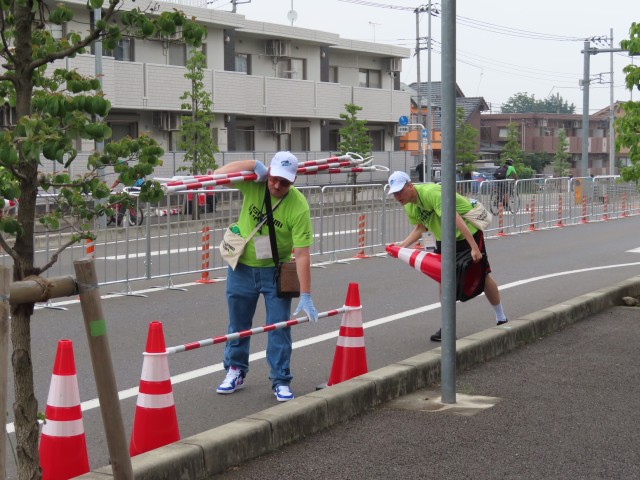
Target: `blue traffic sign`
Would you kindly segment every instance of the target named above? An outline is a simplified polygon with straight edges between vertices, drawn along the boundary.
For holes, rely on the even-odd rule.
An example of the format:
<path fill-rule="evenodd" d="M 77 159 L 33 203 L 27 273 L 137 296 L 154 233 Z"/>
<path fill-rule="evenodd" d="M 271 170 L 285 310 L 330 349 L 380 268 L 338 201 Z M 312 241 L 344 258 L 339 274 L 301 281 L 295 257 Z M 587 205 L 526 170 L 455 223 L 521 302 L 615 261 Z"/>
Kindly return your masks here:
<path fill-rule="evenodd" d="M 428 129 L 423 129 L 422 132 L 422 138 L 427 139 L 428 137 Z"/>
<path fill-rule="evenodd" d="M 400 116 L 398 122 L 400 126 L 406 126 L 409 122 L 409 118 L 406 116 Z"/>

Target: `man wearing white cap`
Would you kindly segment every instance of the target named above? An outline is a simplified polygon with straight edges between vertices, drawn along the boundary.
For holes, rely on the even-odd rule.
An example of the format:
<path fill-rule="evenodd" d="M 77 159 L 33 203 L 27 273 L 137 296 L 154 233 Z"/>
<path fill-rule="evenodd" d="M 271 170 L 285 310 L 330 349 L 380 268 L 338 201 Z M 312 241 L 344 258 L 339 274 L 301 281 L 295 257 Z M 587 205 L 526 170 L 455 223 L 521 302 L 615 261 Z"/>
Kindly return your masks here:
<path fill-rule="evenodd" d="M 400 244 L 401 247 L 409 247 L 419 241 L 427 230 L 431 232 L 436 240 L 436 246 L 435 253 L 441 254 L 441 232 L 442 198 L 441 185 L 431 183 L 415 185 L 411 182 L 409 175 L 401 171 L 395 171 L 389 178 L 389 195 L 393 195 L 396 200 L 403 205 L 411 224 L 416 226 Z M 456 252 L 470 250 L 471 256 L 474 262 L 479 262 L 486 251 L 483 233 L 461 217 L 473 207 L 469 199 L 456 193 Z M 487 258 L 486 267 L 485 287 L 484 292 L 495 313 L 496 324 L 501 325 L 508 322 L 502 306 L 497 285 L 490 275 L 491 269 Z M 441 329 L 431 336 L 431 341 L 441 341 Z"/>
<path fill-rule="evenodd" d="M 313 234 L 309 206 L 304 196 L 293 185 L 297 175 L 298 159 L 289 152 L 278 152 L 273 158 L 268 169 L 258 160 L 242 160 L 230 163 L 216 170 L 215 174 L 254 171 L 258 178 L 253 182 L 241 182 L 234 185 L 243 195 L 243 203 L 237 223 L 241 235 L 246 238 L 266 215 L 266 189 L 270 192 L 278 255 L 281 262 L 290 261 L 294 249 L 297 275 L 300 283 L 300 301 L 293 315 L 303 310 L 311 321 L 317 321 L 318 313 L 311 298 L 310 247 L 313 243 Z M 275 277 L 275 268 L 269 236 L 269 228 L 266 222 L 246 245 L 235 269 L 228 267 L 226 289 L 229 317 L 228 334 L 252 328 L 252 322 L 259 296 L 263 295 L 266 308 L 266 324 L 273 324 L 291 319 L 291 298 L 278 298 Z M 290 388 L 292 377 L 290 370 L 292 344 L 290 327 L 268 332 L 268 342 L 266 356 L 269 365 L 272 388 L 278 401 L 287 401 L 295 398 Z M 227 371 L 226 377 L 216 390 L 220 394 L 230 394 L 243 387 L 249 368 L 250 336 L 241 339 L 227 342 L 224 357 L 224 366 Z"/>

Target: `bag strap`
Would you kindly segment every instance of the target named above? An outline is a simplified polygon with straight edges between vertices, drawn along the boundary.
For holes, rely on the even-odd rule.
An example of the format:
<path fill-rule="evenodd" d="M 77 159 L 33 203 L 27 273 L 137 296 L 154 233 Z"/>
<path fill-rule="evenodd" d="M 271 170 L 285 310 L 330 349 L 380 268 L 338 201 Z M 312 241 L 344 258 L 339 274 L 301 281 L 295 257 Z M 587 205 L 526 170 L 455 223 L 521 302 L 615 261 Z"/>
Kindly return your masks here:
<path fill-rule="evenodd" d="M 280 204 L 284 199 L 288 193 L 283 198 L 279 200 L 275 207 L 272 210 L 271 201 L 271 196 L 268 189 L 267 185 L 265 185 L 265 196 L 264 201 L 266 209 L 266 215 L 269 232 L 270 241 L 272 253 L 272 257 L 274 261 L 276 274 L 277 276 L 278 268 L 280 263 L 276 240 L 275 229 L 273 218 L 273 212 Z"/>

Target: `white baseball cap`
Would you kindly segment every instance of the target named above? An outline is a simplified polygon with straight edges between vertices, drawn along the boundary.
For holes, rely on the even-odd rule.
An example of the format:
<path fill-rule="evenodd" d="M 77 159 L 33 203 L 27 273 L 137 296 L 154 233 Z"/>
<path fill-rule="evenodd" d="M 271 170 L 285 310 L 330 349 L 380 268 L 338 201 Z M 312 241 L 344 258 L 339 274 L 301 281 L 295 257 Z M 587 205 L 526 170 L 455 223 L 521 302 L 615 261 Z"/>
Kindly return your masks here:
<path fill-rule="evenodd" d="M 270 165 L 270 176 L 279 177 L 283 178 L 293 183 L 297 175 L 298 163 L 298 159 L 288 151 L 282 151 L 276 153 L 272 159 Z"/>
<path fill-rule="evenodd" d="M 406 184 L 411 181 L 409 175 L 402 171 L 394 171 L 389 178 L 388 183 L 390 187 L 388 194 L 393 194 L 398 192 L 403 189 Z"/>

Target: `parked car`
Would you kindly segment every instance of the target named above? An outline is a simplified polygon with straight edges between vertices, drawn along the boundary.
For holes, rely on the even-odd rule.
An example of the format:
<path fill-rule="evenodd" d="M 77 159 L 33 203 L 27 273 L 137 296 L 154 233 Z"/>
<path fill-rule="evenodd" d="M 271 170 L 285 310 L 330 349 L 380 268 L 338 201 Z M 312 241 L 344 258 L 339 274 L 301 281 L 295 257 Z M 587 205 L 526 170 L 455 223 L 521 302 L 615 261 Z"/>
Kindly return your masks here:
<path fill-rule="evenodd" d="M 493 178 L 491 174 L 480 172 L 475 171 L 471 173 L 473 182 L 471 187 L 472 193 L 478 193 L 480 190 L 480 185 L 483 181 L 492 180 Z"/>

